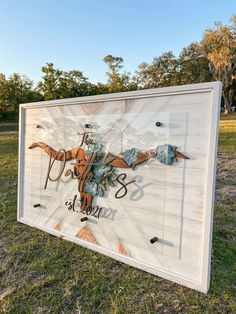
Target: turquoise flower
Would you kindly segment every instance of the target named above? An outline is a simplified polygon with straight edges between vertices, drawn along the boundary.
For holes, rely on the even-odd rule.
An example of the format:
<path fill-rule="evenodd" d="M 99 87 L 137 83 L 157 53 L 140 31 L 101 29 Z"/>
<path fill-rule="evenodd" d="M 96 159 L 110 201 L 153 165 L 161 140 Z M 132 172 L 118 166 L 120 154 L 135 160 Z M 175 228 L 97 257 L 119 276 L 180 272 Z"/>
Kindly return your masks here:
<path fill-rule="evenodd" d="M 171 165 L 173 162 L 175 156 L 174 149 L 175 147 L 169 144 L 165 144 L 163 145 L 157 146 L 156 151 L 156 157 L 160 162 L 165 164 L 167 165 Z"/>
<path fill-rule="evenodd" d="M 86 154 L 92 154 L 93 152 L 100 153 L 103 147 L 103 145 L 102 144 L 98 144 L 94 143 L 96 144 L 91 144 L 86 146 L 84 150 Z"/>
<path fill-rule="evenodd" d="M 97 196 L 102 197 L 104 196 L 104 188 L 102 188 L 102 187 L 99 183 L 97 191 Z"/>
<path fill-rule="evenodd" d="M 96 182 L 86 181 L 85 184 L 85 192 L 91 195 L 96 196 L 97 194 L 98 187 Z"/>
<path fill-rule="evenodd" d="M 123 156 L 123 157 L 126 163 L 130 166 L 132 165 L 137 158 L 137 155 L 139 150 L 137 148 L 133 148 L 131 149 L 126 151 L 120 154 Z"/>
<path fill-rule="evenodd" d="M 109 175 L 109 174 L 113 167 L 108 165 L 103 165 L 101 166 L 94 166 L 92 170 L 95 178 L 96 183 L 101 183 L 106 176 Z"/>
<path fill-rule="evenodd" d="M 107 188 L 108 185 L 113 186 L 113 178 L 115 174 L 115 169 L 111 166 L 107 164 L 107 165 L 103 163 L 104 152 L 102 151 L 103 145 L 101 144 L 91 144 L 86 147 L 85 152 L 88 154 L 92 154 L 90 153 L 96 152 L 95 166 L 94 164 L 91 169 L 93 176 L 89 179 L 90 180 L 85 182 L 84 191 L 89 194 L 95 196 L 104 196 L 104 193 Z"/>

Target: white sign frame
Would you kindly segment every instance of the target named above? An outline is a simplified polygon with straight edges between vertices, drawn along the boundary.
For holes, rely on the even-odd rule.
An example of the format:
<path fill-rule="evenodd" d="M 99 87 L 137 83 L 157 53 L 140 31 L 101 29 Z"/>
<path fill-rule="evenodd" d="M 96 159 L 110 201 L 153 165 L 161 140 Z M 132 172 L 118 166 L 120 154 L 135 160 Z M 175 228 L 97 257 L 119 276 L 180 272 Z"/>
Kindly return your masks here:
<path fill-rule="evenodd" d="M 82 97 L 33 103 L 25 104 L 20 104 L 19 137 L 19 152 L 18 175 L 18 196 L 17 217 L 18 221 L 42 230 L 51 234 L 76 243 L 82 246 L 116 259 L 127 264 L 159 276 L 202 292 L 206 294 L 209 288 L 210 278 L 211 254 L 212 232 L 214 204 L 216 165 L 218 138 L 218 131 L 221 97 L 222 84 L 219 82 L 211 82 L 209 83 L 193 84 L 174 87 L 152 89 L 103 95 Z M 189 280 L 188 278 L 181 277 L 160 269 L 157 269 L 133 259 L 127 256 L 123 256 L 113 251 L 106 249 L 56 230 L 52 228 L 49 228 L 28 220 L 23 216 L 24 210 L 23 206 L 24 200 L 24 164 L 25 166 L 24 155 L 25 127 L 25 113 L 28 108 L 34 108 L 66 105 L 101 102 L 106 101 L 129 99 L 136 99 L 146 97 L 187 94 L 201 92 L 209 92 L 211 95 L 210 130 L 208 146 L 208 156 L 207 175 L 206 190 L 204 202 L 205 203 L 204 218 L 204 227 L 202 231 L 202 250 L 201 273 L 201 277 L 198 282 Z"/>

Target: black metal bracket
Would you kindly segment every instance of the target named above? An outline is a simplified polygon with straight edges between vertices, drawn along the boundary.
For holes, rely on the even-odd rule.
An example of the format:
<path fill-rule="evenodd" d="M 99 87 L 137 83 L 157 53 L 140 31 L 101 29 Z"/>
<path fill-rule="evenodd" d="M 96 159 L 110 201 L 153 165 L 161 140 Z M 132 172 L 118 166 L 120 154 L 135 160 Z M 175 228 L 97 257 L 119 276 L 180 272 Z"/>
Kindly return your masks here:
<path fill-rule="evenodd" d="M 152 237 L 154 238 L 150 239 L 150 243 L 153 244 L 156 242 L 158 242 L 158 237 Z"/>
<path fill-rule="evenodd" d="M 81 222 L 87 221 L 88 219 L 88 217 L 83 217 L 82 219 L 81 217 Z"/>
<path fill-rule="evenodd" d="M 92 125 L 90 124 L 86 124 L 88 123 L 84 124 L 84 127 L 87 128 L 92 128 Z"/>

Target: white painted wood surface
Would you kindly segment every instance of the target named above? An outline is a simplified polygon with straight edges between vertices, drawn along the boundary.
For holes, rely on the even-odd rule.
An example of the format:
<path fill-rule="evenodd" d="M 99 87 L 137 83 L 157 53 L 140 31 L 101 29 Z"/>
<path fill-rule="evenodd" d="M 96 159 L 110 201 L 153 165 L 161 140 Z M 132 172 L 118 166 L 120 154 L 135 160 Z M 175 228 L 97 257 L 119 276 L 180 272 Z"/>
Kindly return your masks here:
<path fill-rule="evenodd" d="M 220 100 L 221 82 L 208 83 L 95 96 L 43 102 L 21 105 L 20 112 L 19 172 L 18 191 L 18 220 L 117 259 L 128 264 L 176 282 L 206 293 L 209 289 L 212 222 L 214 198 L 215 168 Z M 129 169 L 118 169 L 117 173 L 127 173 L 127 181 L 136 179 L 135 184 L 129 184 L 127 196 L 118 200 L 114 196 L 119 187 L 109 188 L 104 197 L 95 197 L 93 203 L 103 207 L 103 212 L 99 219 L 90 217 L 86 223 L 79 220 L 85 216 L 79 212 L 68 211 L 64 203 L 78 193 L 77 179 L 69 181 L 64 175 L 58 182 L 49 182 L 46 191 L 44 187 L 49 157 L 40 149 L 27 149 L 34 142 L 43 142 L 58 150 L 62 148 L 68 150 L 79 145 L 81 139 L 78 134 L 84 131 L 84 122 L 96 125 L 95 140 L 103 143 L 107 151 L 117 154 L 133 147 L 143 150 L 148 150 L 165 143 L 177 146 L 179 151 L 189 156 L 189 160 L 180 159 L 172 165 L 163 165 L 156 159 L 137 166 L 135 170 Z M 56 177 L 61 162 L 57 162 L 51 177 Z M 84 237 L 84 227 L 93 235 L 90 239 Z M 156 235 L 160 241 L 151 245 L 150 239 Z M 71 161 L 67 161 L 65 170 L 72 169 Z M 159 129 L 154 125 L 159 120 L 163 125 Z M 42 206 L 33 208 L 38 202 Z M 37 124 L 43 128 L 36 128 Z"/>

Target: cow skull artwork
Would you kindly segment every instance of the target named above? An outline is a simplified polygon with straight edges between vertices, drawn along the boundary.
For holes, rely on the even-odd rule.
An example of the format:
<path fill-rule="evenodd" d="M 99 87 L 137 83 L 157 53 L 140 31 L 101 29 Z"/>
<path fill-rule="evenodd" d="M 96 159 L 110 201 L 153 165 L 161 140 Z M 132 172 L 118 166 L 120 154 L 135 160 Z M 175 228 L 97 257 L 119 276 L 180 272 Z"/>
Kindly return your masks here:
<path fill-rule="evenodd" d="M 42 142 L 35 142 L 30 145 L 28 149 L 33 149 L 38 147 L 44 150 L 50 157 L 48 175 L 49 180 L 50 178 L 49 173 L 50 167 L 54 161 L 55 160 L 64 162 L 64 167 L 67 160 L 75 160 L 73 175 L 78 179 L 78 190 L 80 194 L 81 210 L 85 210 L 92 205 L 93 197 L 98 196 L 102 197 L 108 186 L 114 186 L 114 180 L 116 172 L 115 168 L 130 168 L 135 169 L 136 166 L 143 163 L 148 160 L 153 159 L 158 159 L 162 164 L 170 165 L 179 158 L 190 159 L 176 149 L 178 148 L 169 144 L 159 145 L 154 149 L 147 151 L 141 151 L 136 148 L 132 148 L 121 153 L 117 156 L 109 152 L 105 152 L 104 148 L 102 144 L 93 143 L 88 145 L 84 148 L 80 147 L 70 149 L 66 151 L 62 149 L 57 151 L 48 145 Z M 47 185 L 47 181 L 46 181 L 44 189 Z"/>

